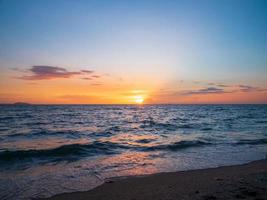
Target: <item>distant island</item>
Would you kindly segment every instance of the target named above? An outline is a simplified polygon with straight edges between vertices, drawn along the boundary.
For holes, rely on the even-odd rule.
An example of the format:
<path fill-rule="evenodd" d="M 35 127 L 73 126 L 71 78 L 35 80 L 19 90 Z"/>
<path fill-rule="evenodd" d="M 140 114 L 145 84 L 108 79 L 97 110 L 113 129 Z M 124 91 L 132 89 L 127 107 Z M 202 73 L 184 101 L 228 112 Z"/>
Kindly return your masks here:
<path fill-rule="evenodd" d="M 25 106 L 32 105 L 32 104 L 24 102 L 16 102 L 12 105 L 16 105 Z"/>

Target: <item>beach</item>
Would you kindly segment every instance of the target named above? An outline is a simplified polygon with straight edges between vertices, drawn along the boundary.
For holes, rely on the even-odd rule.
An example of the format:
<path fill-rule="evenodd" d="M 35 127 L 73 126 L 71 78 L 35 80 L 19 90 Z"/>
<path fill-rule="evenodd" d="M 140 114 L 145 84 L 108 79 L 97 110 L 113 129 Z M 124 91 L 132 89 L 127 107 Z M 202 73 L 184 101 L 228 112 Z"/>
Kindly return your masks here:
<path fill-rule="evenodd" d="M 262 200 L 267 199 L 267 159 L 248 163 L 248 164 L 229 166 L 214 168 L 177 172 L 161 173 L 145 176 L 137 176 L 133 177 L 109 179 L 102 185 L 92 190 L 85 192 L 78 192 L 62 194 L 48 198 L 48 200 L 68 200 L 73 199 L 77 200 L 94 199 L 100 200 L 104 199 L 115 200 L 139 200 L 143 199 L 152 200 L 193 199 L 213 200 L 218 199 L 245 199 Z"/>

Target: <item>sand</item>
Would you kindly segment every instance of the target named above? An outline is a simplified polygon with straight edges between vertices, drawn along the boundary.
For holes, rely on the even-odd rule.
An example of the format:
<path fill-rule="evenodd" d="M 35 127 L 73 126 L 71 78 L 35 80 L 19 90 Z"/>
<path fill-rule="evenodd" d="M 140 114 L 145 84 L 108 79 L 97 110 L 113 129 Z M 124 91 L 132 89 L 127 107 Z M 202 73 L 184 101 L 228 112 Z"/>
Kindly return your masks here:
<path fill-rule="evenodd" d="M 233 199 L 260 200 L 267 199 L 267 160 L 260 160 L 248 164 L 207 169 L 197 170 L 178 172 L 162 173 L 140 177 L 130 177 L 122 179 L 117 179 L 109 180 L 102 185 L 92 190 L 85 192 L 77 192 L 57 195 L 48 199 L 53 200 L 68 200 L 72 199 L 77 200 L 83 200 L 87 199 L 94 200 L 162 200 L 185 200 L 189 199 L 212 200 L 220 199 L 224 200 Z"/>

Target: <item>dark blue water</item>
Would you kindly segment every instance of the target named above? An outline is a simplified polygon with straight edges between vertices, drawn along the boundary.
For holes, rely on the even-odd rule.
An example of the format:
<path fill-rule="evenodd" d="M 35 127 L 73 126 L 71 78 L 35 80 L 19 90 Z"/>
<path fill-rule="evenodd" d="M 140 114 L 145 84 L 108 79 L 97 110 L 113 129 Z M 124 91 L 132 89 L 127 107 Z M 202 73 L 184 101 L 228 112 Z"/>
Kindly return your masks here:
<path fill-rule="evenodd" d="M 133 106 L 120 105 L 112 106 L 91 105 L 59 106 L 14 106 L 0 106 L 0 199 L 27 199 L 33 197 L 46 197 L 60 193 L 87 190 L 101 184 L 108 178 L 120 176 L 138 175 L 169 171 L 185 170 L 243 163 L 264 158 L 267 153 L 267 105 L 155 105 Z"/>

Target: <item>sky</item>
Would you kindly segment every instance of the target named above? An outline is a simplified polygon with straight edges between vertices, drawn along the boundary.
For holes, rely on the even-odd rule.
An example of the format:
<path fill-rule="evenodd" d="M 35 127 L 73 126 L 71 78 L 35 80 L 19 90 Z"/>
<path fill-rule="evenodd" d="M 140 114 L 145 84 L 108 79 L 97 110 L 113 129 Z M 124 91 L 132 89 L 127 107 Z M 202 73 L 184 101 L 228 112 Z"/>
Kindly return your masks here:
<path fill-rule="evenodd" d="M 219 103 L 267 103 L 267 0 L 135 0 L 22 0 L 0 0 L 0 103 L 26 102 L 40 104 L 101 104 L 172 103 L 194 104 Z"/>

